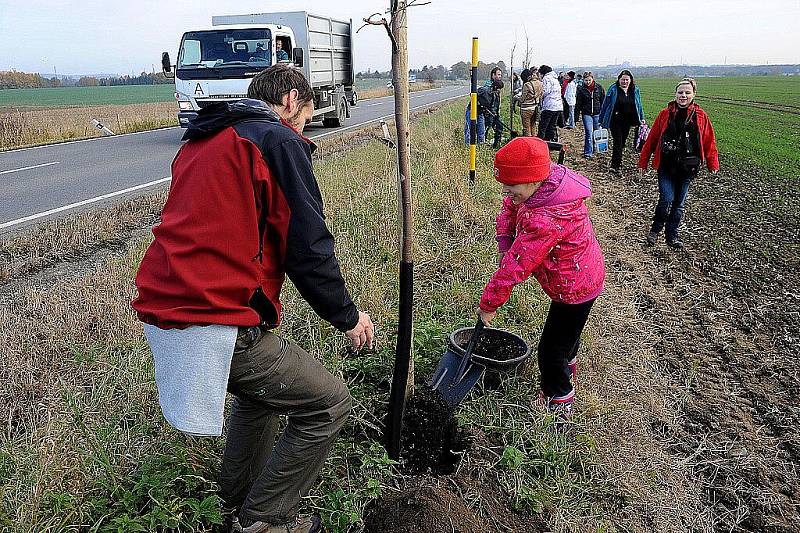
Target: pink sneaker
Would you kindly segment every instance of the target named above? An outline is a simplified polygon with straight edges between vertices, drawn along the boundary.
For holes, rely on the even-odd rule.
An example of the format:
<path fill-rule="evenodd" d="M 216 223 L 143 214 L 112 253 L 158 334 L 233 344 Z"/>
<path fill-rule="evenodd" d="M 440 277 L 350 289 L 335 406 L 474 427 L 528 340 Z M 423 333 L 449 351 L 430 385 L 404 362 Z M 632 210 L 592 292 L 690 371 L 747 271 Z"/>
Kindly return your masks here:
<path fill-rule="evenodd" d="M 566 395 L 549 398 L 547 406 L 549 411 L 555 415 L 560 421 L 568 421 L 572 414 L 575 392 L 574 387 L 571 392 Z"/>

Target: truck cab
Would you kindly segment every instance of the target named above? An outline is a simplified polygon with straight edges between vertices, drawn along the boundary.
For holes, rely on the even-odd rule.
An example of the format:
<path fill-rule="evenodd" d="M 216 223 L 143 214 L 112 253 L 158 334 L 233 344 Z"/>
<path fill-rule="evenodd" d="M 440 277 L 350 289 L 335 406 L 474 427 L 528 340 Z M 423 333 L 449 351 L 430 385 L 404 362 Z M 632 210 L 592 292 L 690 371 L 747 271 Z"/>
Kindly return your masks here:
<path fill-rule="evenodd" d="M 212 28 L 186 32 L 182 37 L 175 67 L 175 95 L 179 109 L 178 114 L 179 124 L 184 128 L 200 109 L 217 102 L 238 100 L 246 97 L 250 81 L 259 72 L 276 63 L 283 63 L 302 70 L 314 90 L 315 119 L 322 119 L 325 126 L 340 126 L 349 115 L 349 106 L 355 104 L 357 98 L 353 85 L 351 34 L 353 22 L 343 22 L 302 12 L 279 13 L 212 17 Z M 161 60 L 166 74 L 170 71 L 169 55 L 165 52 Z"/>
<path fill-rule="evenodd" d="M 219 101 L 227 101 L 245 98 L 250 81 L 258 72 L 278 62 L 295 65 L 292 59 L 294 36 L 290 29 L 273 26 L 257 26 L 242 25 L 225 28 L 215 28 L 185 33 L 181 41 L 175 69 L 175 94 L 179 107 L 178 118 L 181 126 L 186 127 L 189 121 L 196 116 L 198 110 Z M 286 54 L 286 59 L 278 60 L 277 42 L 281 42 L 281 51 Z"/>

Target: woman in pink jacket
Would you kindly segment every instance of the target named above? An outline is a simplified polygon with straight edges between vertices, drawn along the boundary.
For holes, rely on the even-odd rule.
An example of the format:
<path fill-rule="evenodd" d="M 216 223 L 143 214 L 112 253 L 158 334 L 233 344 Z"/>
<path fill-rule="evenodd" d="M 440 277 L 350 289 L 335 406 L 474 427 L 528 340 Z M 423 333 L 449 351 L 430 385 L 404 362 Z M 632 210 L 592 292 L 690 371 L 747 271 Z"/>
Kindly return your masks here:
<path fill-rule="evenodd" d="M 537 138 L 521 137 L 513 140 L 496 153 L 494 173 L 502 188 L 505 198 L 496 223 L 496 237 L 501 258 L 500 265 L 483 291 L 479 313 L 484 323 L 489 324 L 496 314 L 496 310 L 508 300 L 514 287 L 533 275 L 552 301 L 538 347 L 538 360 L 541 377 L 541 392 L 550 410 L 564 420 L 570 417 L 575 390 L 579 339 L 594 301 L 603 290 L 605 276 L 604 257 L 594 233 L 585 202 L 591 195 L 591 187 L 587 178 L 551 161 L 547 143 Z"/>

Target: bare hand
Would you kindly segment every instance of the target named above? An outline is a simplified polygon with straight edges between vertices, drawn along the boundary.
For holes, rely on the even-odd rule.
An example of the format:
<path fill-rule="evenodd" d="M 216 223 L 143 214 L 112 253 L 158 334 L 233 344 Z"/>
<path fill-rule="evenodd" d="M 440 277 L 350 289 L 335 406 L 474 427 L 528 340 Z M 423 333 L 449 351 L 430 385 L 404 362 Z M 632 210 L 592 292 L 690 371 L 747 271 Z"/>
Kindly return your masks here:
<path fill-rule="evenodd" d="M 495 317 L 496 315 L 496 311 L 494 312 L 486 312 L 481 309 L 478 309 L 478 314 L 483 323 L 488 326 Z"/>
<path fill-rule="evenodd" d="M 363 312 L 359 312 L 359 320 L 355 327 L 344 333 L 351 342 L 352 349 L 356 351 L 364 347 L 373 348 L 374 336 L 374 326 L 368 314 Z"/>

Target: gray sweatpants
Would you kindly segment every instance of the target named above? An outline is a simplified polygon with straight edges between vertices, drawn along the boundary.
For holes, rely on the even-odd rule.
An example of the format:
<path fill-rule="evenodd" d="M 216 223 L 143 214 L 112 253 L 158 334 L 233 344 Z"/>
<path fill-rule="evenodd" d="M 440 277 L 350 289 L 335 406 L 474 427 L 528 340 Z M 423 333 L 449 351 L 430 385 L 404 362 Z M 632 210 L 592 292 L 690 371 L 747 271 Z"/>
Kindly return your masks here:
<path fill-rule="evenodd" d="M 306 495 L 315 481 L 338 433 L 346 421 L 352 407 L 352 399 L 345 384 L 333 375 L 318 361 L 297 345 L 268 331 L 256 327 L 239 329 L 227 388 L 235 397 L 228 425 L 228 432 L 221 472 L 221 498 L 226 506 L 240 508 L 241 517 L 278 524 L 292 520 L 297 513 L 300 498 Z M 275 444 L 278 431 L 278 415 L 288 415 L 288 425 Z"/>

